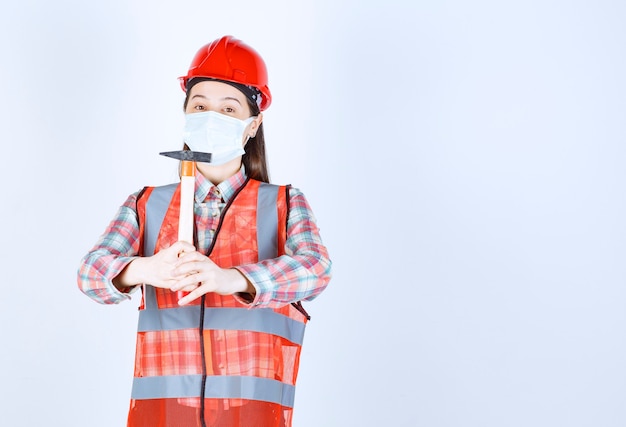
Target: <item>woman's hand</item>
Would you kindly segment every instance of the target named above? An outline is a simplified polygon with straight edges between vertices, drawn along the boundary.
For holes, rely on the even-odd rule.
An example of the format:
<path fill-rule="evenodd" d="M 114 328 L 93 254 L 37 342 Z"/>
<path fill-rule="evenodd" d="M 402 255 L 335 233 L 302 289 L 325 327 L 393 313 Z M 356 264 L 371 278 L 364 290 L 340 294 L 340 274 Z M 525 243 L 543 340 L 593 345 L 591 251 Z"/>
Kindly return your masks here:
<path fill-rule="evenodd" d="M 237 269 L 222 269 L 206 256 L 196 251 L 194 246 L 183 241 L 179 241 L 149 257 L 139 257 L 132 261 L 112 282 L 121 290 L 125 287 L 146 283 L 156 287 L 165 288 L 175 291 L 190 292 L 178 301 L 180 305 L 184 305 L 209 292 L 214 292 L 224 295 L 228 295 L 242 292 L 255 295 L 256 291 L 250 282 Z"/>
<path fill-rule="evenodd" d="M 190 292 L 178 301 L 180 305 L 184 305 L 209 292 L 214 292 L 224 295 L 229 295 L 242 292 L 246 292 L 251 294 L 255 294 L 255 289 L 248 281 L 238 270 L 229 268 L 225 269 L 218 266 L 208 257 L 194 250 L 190 251 L 186 250 L 185 252 L 181 253 L 175 264 L 175 268 L 172 272 L 173 277 L 177 278 L 176 282 L 169 288 L 173 291 L 179 291 Z"/>
<path fill-rule="evenodd" d="M 118 276 L 113 279 L 113 284 L 120 290 L 145 283 L 162 288 L 170 288 L 180 280 L 180 277 L 175 276 L 174 271 L 180 255 L 185 252 L 192 252 L 196 250 L 193 245 L 181 241 L 175 243 L 171 246 L 162 250 L 150 257 L 138 257 L 133 260 L 122 270 Z"/>

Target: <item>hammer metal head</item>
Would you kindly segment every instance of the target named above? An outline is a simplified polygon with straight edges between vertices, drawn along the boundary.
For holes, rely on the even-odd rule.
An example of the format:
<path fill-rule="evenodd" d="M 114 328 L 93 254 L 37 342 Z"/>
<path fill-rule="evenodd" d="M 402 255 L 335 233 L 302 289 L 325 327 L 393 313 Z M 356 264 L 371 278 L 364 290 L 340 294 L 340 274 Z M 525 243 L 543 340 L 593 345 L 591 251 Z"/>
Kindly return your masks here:
<path fill-rule="evenodd" d="M 199 152 L 192 151 L 188 150 L 179 150 L 181 151 L 176 151 L 162 152 L 158 154 L 162 155 L 183 161 L 203 162 L 210 163 L 212 157 L 211 153 Z"/>

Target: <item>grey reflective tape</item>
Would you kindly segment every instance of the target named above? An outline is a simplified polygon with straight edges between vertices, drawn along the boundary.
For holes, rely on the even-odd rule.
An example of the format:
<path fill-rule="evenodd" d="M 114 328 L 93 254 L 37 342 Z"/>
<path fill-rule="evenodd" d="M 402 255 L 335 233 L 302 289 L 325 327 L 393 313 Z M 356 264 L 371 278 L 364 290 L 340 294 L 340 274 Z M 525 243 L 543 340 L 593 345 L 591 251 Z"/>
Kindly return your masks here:
<path fill-rule="evenodd" d="M 295 393 L 295 387 L 273 379 L 250 376 L 207 376 L 205 388 L 205 398 L 217 398 L 221 399 L 232 398 L 262 401 L 280 404 L 285 407 L 293 408 Z M 202 381 L 202 375 L 183 375 L 179 376 L 134 377 L 131 397 L 136 400 L 172 398 L 199 397 Z"/>
<path fill-rule="evenodd" d="M 234 330 L 260 332 L 282 337 L 295 344 L 302 345 L 305 331 L 305 324 L 267 308 L 246 309 L 242 308 L 217 308 L 205 307 L 204 330 Z M 165 330 L 176 330 L 198 328 L 200 316 L 200 305 L 169 308 L 139 310 L 138 332 L 143 332 Z"/>
<path fill-rule="evenodd" d="M 138 332 L 142 332 L 166 330 L 177 330 L 199 328 L 200 310 L 200 305 L 191 305 L 182 307 L 155 309 L 145 309 L 139 311 Z"/>
<path fill-rule="evenodd" d="M 131 394 L 132 399 L 141 400 L 163 398 L 174 398 L 195 397 L 199 396 L 202 383 L 202 375 L 183 375 L 179 376 L 165 376 L 143 377 L 134 377 Z"/>
<path fill-rule="evenodd" d="M 156 242 L 162 224 L 176 188 L 179 184 L 175 183 L 164 186 L 154 188 L 147 201 L 146 206 L 144 230 L 144 251 L 143 256 L 150 256 L 154 254 Z"/>
<path fill-rule="evenodd" d="M 293 407 L 295 394 L 295 387 L 291 385 L 272 379 L 249 376 L 208 376 L 205 388 L 205 398 L 237 398 L 277 403 L 287 407 Z"/>
<path fill-rule="evenodd" d="M 146 203 L 145 213 L 144 236 L 144 245 L 143 256 L 152 256 L 155 251 L 156 242 L 164 219 L 174 193 L 178 184 L 174 183 L 165 186 L 155 187 L 151 193 Z M 156 295 L 155 289 L 149 285 L 145 285 L 143 294 L 144 298 L 144 304 L 147 309 L 157 308 Z"/>
<path fill-rule="evenodd" d="M 265 183 L 261 183 L 258 194 L 257 209 L 257 233 L 258 255 L 258 261 L 277 257 L 278 251 L 278 228 L 277 200 L 279 187 L 275 185 Z"/>
<path fill-rule="evenodd" d="M 141 309 L 139 319 L 141 319 L 141 312 L 148 310 L 157 310 L 158 308 L 156 294 L 156 289 L 152 286 L 148 284 L 143 284 L 143 288 L 144 310 Z"/>

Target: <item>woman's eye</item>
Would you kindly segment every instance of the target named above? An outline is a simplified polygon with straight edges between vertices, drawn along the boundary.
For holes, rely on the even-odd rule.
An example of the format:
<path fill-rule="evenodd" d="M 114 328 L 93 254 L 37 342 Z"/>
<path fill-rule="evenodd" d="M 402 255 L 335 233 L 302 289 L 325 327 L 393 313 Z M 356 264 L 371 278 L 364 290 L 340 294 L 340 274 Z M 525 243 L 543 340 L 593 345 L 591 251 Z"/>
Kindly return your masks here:
<path fill-rule="evenodd" d="M 204 106 L 200 105 L 197 105 L 193 108 L 198 111 L 202 111 L 204 110 Z"/>
<path fill-rule="evenodd" d="M 224 110 L 226 113 L 234 113 L 235 111 L 235 109 L 231 107 L 225 107 Z"/>

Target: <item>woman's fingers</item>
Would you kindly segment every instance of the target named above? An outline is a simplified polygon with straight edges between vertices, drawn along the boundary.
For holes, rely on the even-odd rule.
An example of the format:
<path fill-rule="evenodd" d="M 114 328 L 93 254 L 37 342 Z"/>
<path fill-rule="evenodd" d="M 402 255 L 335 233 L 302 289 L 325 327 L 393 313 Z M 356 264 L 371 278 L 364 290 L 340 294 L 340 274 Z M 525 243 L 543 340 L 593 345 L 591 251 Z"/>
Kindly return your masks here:
<path fill-rule="evenodd" d="M 198 288 L 199 284 L 192 284 L 194 285 L 189 285 L 184 287 L 180 289 L 179 290 L 183 292 L 191 292 Z"/>
<path fill-rule="evenodd" d="M 247 281 L 243 275 L 234 269 L 222 269 L 206 256 L 194 250 L 194 251 L 181 253 L 172 270 L 172 276 L 177 280 L 170 288 L 173 292 L 181 291 L 189 293 L 179 300 L 180 305 L 188 304 L 204 294 L 211 292 L 216 292 L 220 294 L 232 294 L 238 292 L 244 292 L 247 288 Z"/>
<path fill-rule="evenodd" d="M 178 304 L 182 306 L 187 304 L 202 296 L 202 295 L 206 293 L 207 292 L 202 292 L 201 288 L 199 287 L 198 287 L 180 299 L 179 298 Z"/>

